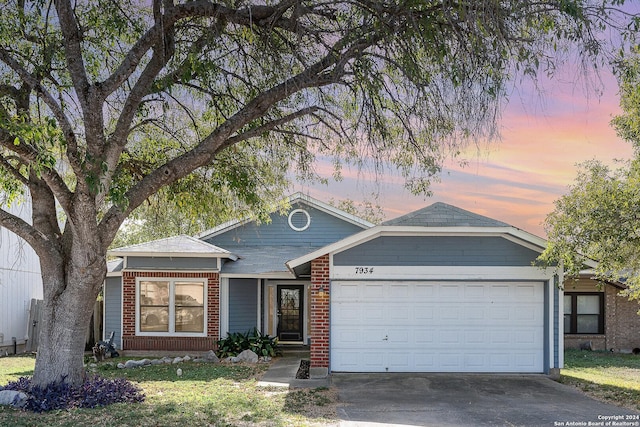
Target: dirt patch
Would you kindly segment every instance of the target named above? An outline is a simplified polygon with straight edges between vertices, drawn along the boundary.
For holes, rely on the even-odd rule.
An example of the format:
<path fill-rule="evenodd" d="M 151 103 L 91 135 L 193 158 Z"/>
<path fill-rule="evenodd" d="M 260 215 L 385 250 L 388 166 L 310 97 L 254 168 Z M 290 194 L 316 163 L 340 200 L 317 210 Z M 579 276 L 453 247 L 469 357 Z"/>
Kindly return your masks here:
<path fill-rule="evenodd" d="M 303 389 L 290 391 L 285 398 L 285 410 L 296 413 L 302 414 L 309 418 L 325 420 L 329 422 L 337 419 L 338 394 L 336 388 L 330 388 L 323 387 L 314 389 Z"/>

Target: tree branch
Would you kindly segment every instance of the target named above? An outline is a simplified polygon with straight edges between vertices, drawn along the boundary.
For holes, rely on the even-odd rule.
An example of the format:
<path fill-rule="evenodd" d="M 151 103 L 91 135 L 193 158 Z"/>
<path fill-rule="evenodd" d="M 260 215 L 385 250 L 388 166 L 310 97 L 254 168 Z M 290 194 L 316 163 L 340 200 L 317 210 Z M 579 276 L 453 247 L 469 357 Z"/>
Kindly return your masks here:
<path fill-rule="evenodd" d="M 69 120 L 58 102 L 36 77 L 27 70 L 17 61 L 12 57 L 6 49 L 0 47 L 0 60 L 9 66 L 17 74 L 21 81 L 41 96 L 43 101 L 51 111 L 62 129 L 67 145 L 67 156 L 71 166 L 76 174 L 80 175 L 81 169 L 77 149 L 77 141 L 75 133 Z"/>
<path fill-rule="evenodd" d="M 81 44 L 81 33 L 70 1 L 66 0 L 54 0 L 60 25 L 64 40 L 63 42 L 68 69 L 81 105 L 83 110 L 87 111 L 89 104 L 88 100 L 90 88 L 83 59 Z"/>
<path fill-rule="evenodd" d="M 24 220 L 15 215 L 11 214 L 4 209 L 0 209 L 0 226 L 7 229 L 23 239 L 40 255 L 52 251 L 54 247 L 47 237 L 31 225 Z"/>
<path fill-rule="evenodd" d="M 231 146 L 243 141 L 245 141 L 258 136 L 274 129 L 278 126 L 285 124 L 305 115 L 311 115 L 321 109 L 316 106 L 312 106 L 300 110 L 264 124 L 260 126 L 232 137 L 227 140 L 223 146 L 223 147 Z"/>

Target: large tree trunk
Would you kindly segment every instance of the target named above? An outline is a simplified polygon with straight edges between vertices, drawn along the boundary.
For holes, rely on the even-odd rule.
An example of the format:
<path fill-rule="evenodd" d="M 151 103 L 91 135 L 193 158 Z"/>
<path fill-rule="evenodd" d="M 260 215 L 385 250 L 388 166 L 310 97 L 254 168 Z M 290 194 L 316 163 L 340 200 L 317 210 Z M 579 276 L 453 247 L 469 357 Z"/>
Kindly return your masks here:
<path fill-rule="evenodd" d="M 71 251 L 69 259 L 61 263 L 41 258 L 41 263 L 44 293 L 44 301 L 40 329 L 39 343 L 33 380 L 34 384 L 44 386 L 50 383 L 61 381 L 76 385 L 83 381 L 85 374 L 83 363 L 86 333 L 89 326 L 94 304 L 106 274 L 106 263 L 105 254 L 97 253 L 91 244 L 82 245 L 83 250 Z"/>

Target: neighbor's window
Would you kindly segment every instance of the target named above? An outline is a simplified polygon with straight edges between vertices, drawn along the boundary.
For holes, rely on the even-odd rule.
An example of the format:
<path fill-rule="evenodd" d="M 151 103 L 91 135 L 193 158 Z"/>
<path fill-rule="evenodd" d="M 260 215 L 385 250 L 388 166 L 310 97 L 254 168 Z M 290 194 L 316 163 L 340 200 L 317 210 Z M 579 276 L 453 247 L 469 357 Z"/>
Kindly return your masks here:
<path fill-rule="evenodd" d="M 139 332 L 144 333 L 160 334 L 167 333 L 205 333 L 205 328 L 204 320 L 205 316 L 205 281 L 189 281 L 182 279 L 151 279 L 138 281 L 138 294 Z"/>
<path fill-rule="evenodd" d="M 564 298 L 564 330 L 565 334 L 604 334 L 604 293 L 565 293 Z"/>

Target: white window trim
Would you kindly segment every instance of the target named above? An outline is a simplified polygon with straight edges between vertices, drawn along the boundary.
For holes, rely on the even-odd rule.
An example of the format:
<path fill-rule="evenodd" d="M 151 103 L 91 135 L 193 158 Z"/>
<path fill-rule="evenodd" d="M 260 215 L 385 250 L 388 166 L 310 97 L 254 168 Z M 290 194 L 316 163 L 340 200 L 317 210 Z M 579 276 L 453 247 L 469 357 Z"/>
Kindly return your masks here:
<path fill-rule="evenodd" d="M 136 277 L 136 284 L 135 311 L 135 322 L 136 336 L 172 337 L 207 337 L 208 300 L 208 288 L 209 284 L 207 278 L 156 277 Z M 169 282 L 170 289 L 169 296 L 169 332 L 142 332 L 140 329 L 140 281 L 162 281 Z M 203 332 L 171 332 L 172 324 L 171 319 L 175 318 L 175 282 L 183 282 L 204 283 L 204 301 Z"/>

